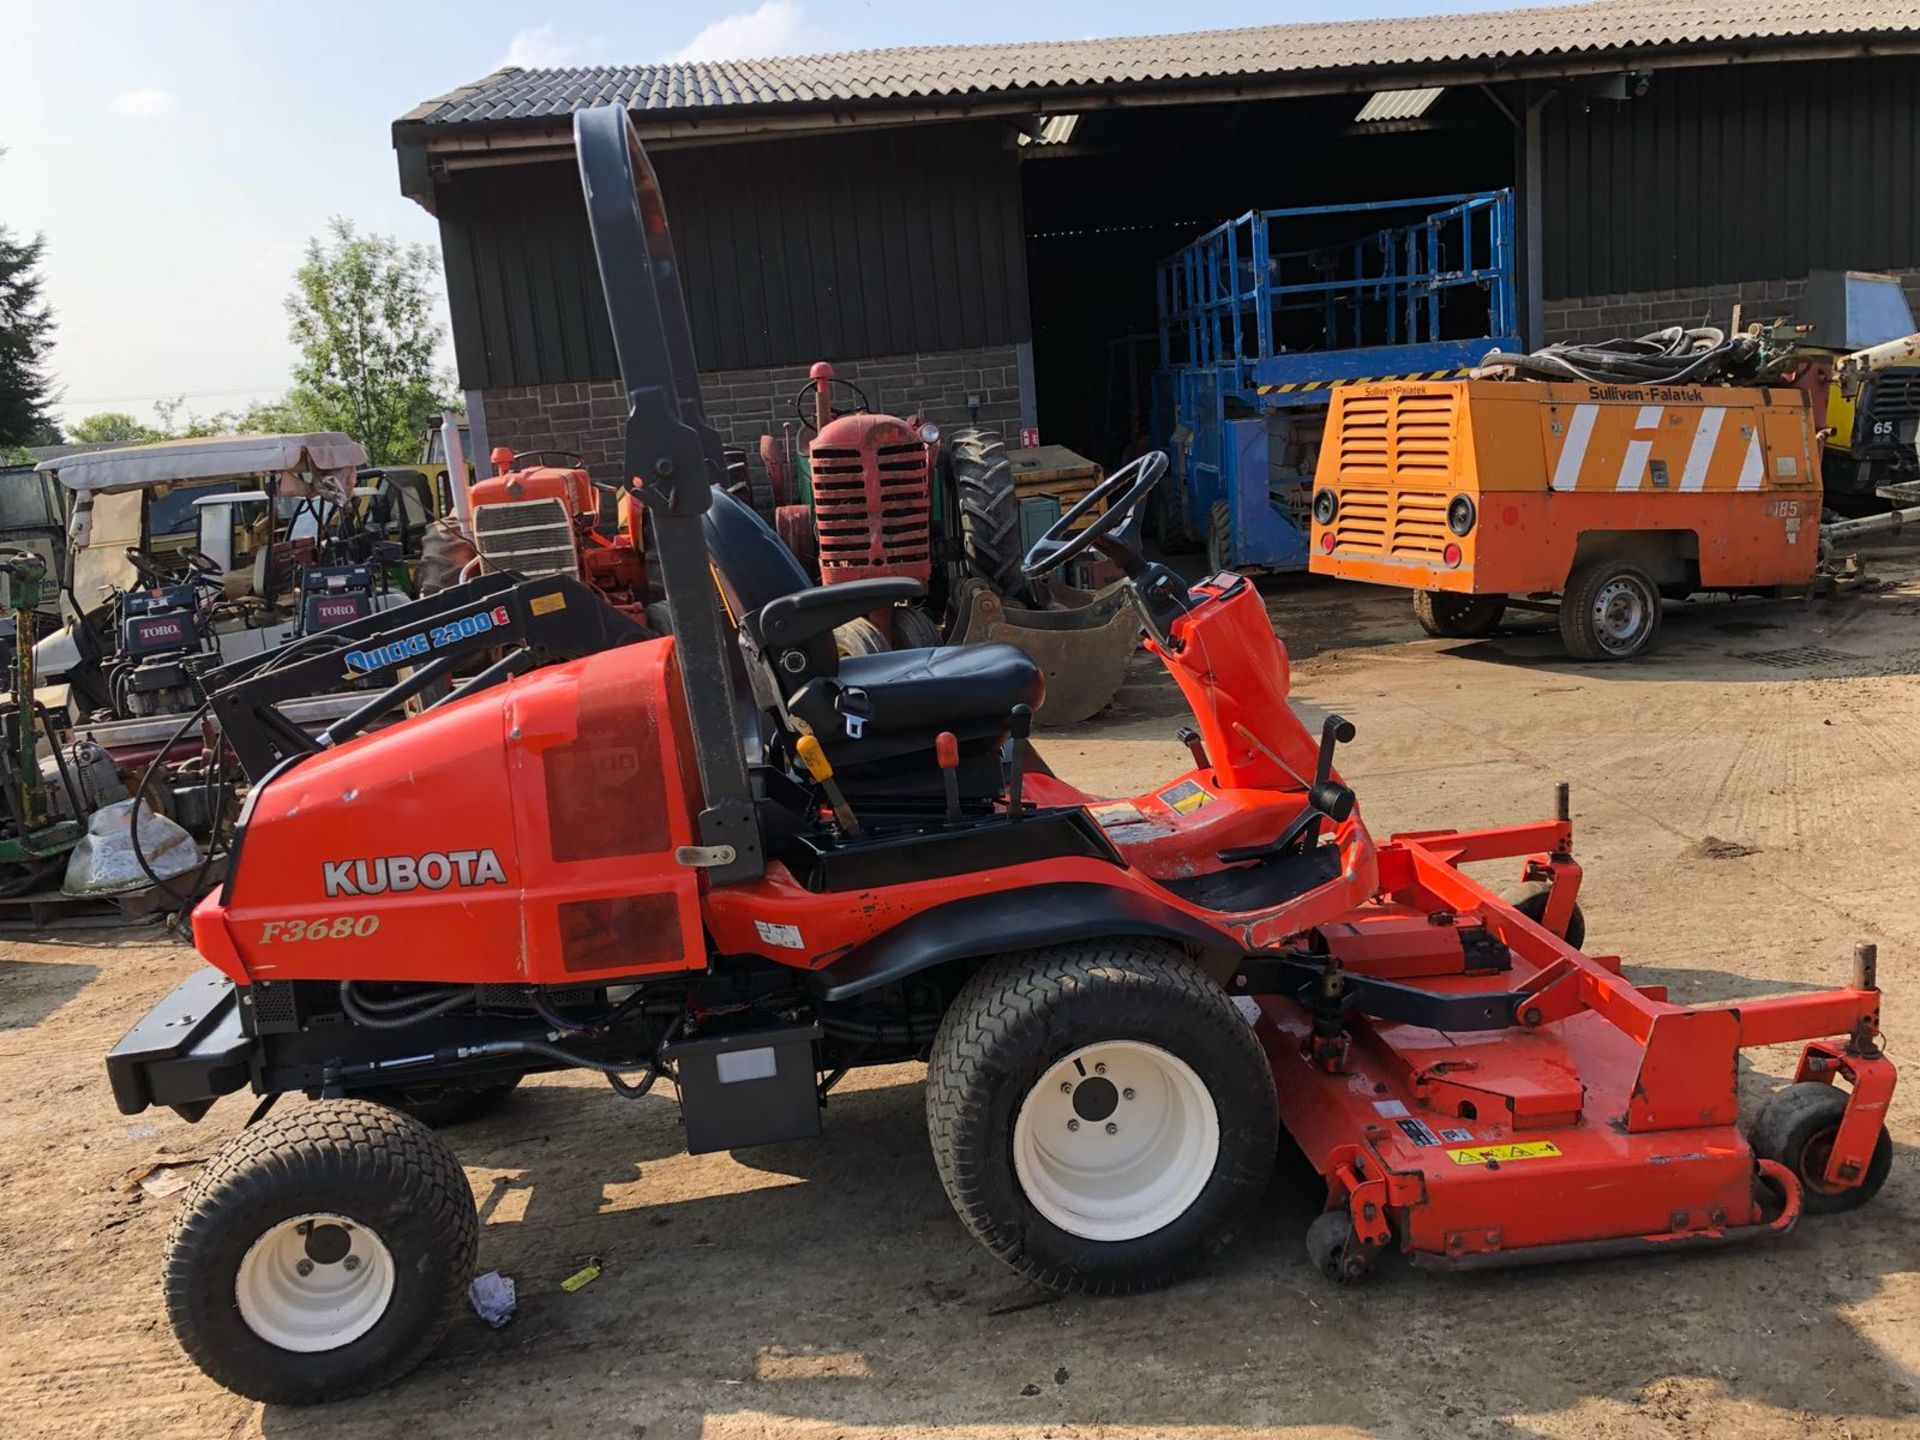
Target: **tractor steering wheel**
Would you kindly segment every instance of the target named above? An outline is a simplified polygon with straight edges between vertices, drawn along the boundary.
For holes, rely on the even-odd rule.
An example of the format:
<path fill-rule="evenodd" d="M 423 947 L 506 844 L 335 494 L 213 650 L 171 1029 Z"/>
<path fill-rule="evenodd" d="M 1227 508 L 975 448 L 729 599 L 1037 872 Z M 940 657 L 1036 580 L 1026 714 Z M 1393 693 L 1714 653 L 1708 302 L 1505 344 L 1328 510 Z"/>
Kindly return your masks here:
<path fill-rule="evenodd" d="M 871 412 L 872 407 L 864 391 L 854 382 L 834 376 L 824 382 L 828 387 L 829 414 L 835 418 L 845 415 Z M 816 378 L 807 381 L 795 395 L 793 404 L 805 431 L 815 430 L 815 419 L 810 402 L 817 394 L 823 381 Z M 852 391 L 858 402 L 854 408 L 844 410 L 832 408 L 831 387 L 838 385 Z"/>
<path fill-rule="evenodd" d="M 1118 565 L 1130 577 L 1137 577 L 1147 566 L 1139 544 L 1144 518 L 1143 502 L 1164 475 L 1170 463 L 1164 451 L 1150 451 L 1111 474 L 1056 520 L 1031 546 L 1021 564 L 1022 574 L 1031 580 L 1055 572 L 1094 547 Z M 1074 521 L 1103 503 L 1106 510 L 1084 528 L 1074 532 Z"/>
<path fill-rule="evenodd" d="M 190 569 L 201 577 L 214 577 L 222 574 L 222 567 L 210 557 L 196 547 L 190 547 L 180 553 Z"/>

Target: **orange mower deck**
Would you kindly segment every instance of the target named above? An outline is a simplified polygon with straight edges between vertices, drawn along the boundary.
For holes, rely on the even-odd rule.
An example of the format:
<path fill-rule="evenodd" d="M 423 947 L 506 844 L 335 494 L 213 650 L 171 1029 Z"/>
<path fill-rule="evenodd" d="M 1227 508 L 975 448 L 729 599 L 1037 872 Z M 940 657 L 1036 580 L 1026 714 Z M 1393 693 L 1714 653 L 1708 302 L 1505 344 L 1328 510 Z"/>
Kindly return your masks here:
<path fill-rule="evenodd" d="M 1585 955 L 1555 933 L 1573 912 L 1580 870 L 1567 856 L 1570 828 L 1565 820 L 1532 826 L 1399 836 L 1379 848 L 1380 899 L 1321 931 L 1332 962 L 1321 985 L 1299 999 L 1263 996 L 1257 1030 L 1273 1064 L 1285 1127 L 1330 1185 L 1330 1207 L 1351 1217 L 1353 1243 L 1340 1278 L 1354 1278 L 1374 1251 L 1393 1245 L 1424 1266 L 1472 1268 L 1719 1245 L 1786 1234 L 1806 1208 L 1833 1208 L 1871 1170 L 1895 1071 L 1872 1043 L 1880 1012 L 1869 947 L 1857 959 L 1853 984 L 1841 989 L 1702 1008 L 1670 1003 L 1662 986 L 1639 987 L 1623 977 L 1618 959 Z M 1754 1148 L 1739 1128 L 1735 1057 L 1742 1048 L 1806 1041 L 1795 1082 L 1847 1080 L 1853 1089 L 1824 1166 L 1809 1184 Z M 1461 862 L 1526 856 L 1527 874 L 1553 882 L 1538 924 L 1456 869 Z M 1445 1029 L 1386 1018 L 1396 1007 L 1391 991 L 1361 1000 L 1375 1015 L 1342 1014 L 1355 988 L 1379 982 L 1409 988 L 1412 1001 L 1455 999 L 1475 1028 Z"/>

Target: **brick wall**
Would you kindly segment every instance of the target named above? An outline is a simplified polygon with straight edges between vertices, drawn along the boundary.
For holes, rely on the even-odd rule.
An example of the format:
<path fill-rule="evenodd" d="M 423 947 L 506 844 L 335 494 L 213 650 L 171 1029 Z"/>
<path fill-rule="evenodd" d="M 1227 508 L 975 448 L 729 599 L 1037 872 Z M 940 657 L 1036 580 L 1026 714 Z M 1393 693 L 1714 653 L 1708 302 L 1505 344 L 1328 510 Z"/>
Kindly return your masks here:
<path fill-rule="evenodd" d="M 1744 305 L 1744 322 L 1750 324 L 1792 315 L 1804 289 L 1804 277 L 1798 277 L 1656 291 L 1547 300 L 1543 306 L 1547 343 L 1584 342 L 1636 335 L 1673 325 L 1727 327 L 1735 303 Z M 1898 271 L 1910 305 L 1920 316 L 1920 270 Z"/>
<path fill-rule="evenodd" d="M 974 422 L 1000 431 L 1013 441 L 1021 424 L 1016 352 L 1010 346 L 835 362 L 836 375 L 860 383 L 875 410 L 905 416 L 918 413 L 945 429 Z M 605 381 L 499 388 L 482 392 L 489 444 L 521 451 L 559 449 L 579 452 L 595 476 L 610 479 L 619 471 L 625 408 L 618 381 Z M 702 373 L 701 388 L 708 415 L 724 442 L 756 455 L 761 434 L 779 434 L 782 423 L 797 420 L 791 399 L 806 380 L 809 366 L 805 365 Z M 977 418 L 969 415 L 968 395 L 980 396 Z"/>

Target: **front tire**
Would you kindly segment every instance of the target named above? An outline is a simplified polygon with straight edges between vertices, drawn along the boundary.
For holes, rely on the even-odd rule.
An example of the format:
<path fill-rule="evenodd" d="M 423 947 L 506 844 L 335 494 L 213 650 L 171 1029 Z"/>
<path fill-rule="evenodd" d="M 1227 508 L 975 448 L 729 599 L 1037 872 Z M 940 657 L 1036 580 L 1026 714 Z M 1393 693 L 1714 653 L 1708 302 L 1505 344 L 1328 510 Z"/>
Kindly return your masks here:
<path fill-rule="evenodd" d="M 163 1285 L 169 1320 L 186 1355 L 213 1380 L 238 1394 L 266 1403 L 311 1404 L 372 1391 L 408 1373 L 431 1351 L 459 1312 L 474 1267 L 478 1226 L 471 1190 L 454 1154 L 431 1130 L 395 1110 L 365 1100 L 338 1100 L 270 1117 L 239 1135 L 217 1154 L 182 1201 L 167 1246 Z"/>
<path fill-rule="evenodd" d="M 1175 949 L 1152 941 L 1116 939 L 1084 942 L 1004 957 L 981 970 L 963 988 L 940 1027 L 929 1062 L 928 1119 L 934 1158 L 947 1194 L 967 1229 L 996 1257 L 1035 1283 L 1070 1293 L 1115 1294 L 1155 1289 L 1191 1274 L 1230 1241 L 1266 1189 L 1278 1142 L 1278 1113 L 1271 1070 L 1251 1028 L 1223 991 Z"/>
<path fill-rule="evenodd" d="M 1574 571 L 1561 598 L 1559 627 L 1564 646 L 1572 657 L 1585 660 L 1622 660 L 1634 658 L 1654 648 L 1663 618 L 1660 590 L 1643 570 L 1623 561 L 1603 559 L 1589 562 Z"/>
<path fill-rule="evenodd" d="M 1505 595 L 1480 595 L 1438 591 L 1422 590 L 1414 592 L 1413 607 L 1416 620 L 1427 635 L 1437 638 L 1482 638 L 1493 633 L 1504 615 L 1506 604 Z"/>

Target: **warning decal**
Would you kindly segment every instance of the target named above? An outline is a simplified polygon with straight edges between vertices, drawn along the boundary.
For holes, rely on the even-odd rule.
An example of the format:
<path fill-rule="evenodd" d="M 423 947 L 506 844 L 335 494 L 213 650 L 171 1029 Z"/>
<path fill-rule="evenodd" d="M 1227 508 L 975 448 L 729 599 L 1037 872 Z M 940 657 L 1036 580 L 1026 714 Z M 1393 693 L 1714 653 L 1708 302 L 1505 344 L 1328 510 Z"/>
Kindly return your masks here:
<path fill-rule="evenodd" d="M 1195 781 L 1187 780 L 1161 793 L 1156 797 L 1178 814 L 1190 814 L 1211 803 L 1215 797 Z"/>
<path fill-rule="evenodd" d="M 1504 1163 L 1528 1159 L 1557 1157 L 1562 1153 L 1552 1142 L 1537 1141 L 1486 1145 L 1451 1149 L 1446 1152 L 1454 1163 L 1461 1165 L 1482 1165 L 1490 1163 Z"/>

